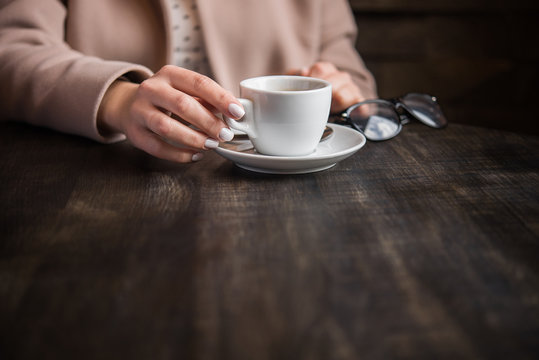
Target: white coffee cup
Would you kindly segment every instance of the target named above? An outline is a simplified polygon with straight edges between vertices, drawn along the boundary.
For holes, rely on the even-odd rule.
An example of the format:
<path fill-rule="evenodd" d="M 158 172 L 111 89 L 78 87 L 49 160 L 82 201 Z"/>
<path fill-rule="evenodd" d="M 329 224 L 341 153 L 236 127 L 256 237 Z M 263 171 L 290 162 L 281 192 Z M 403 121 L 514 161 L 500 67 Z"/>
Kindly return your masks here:
<path fill-rule="evenodd" d="M 243 80 L 240 84 L 240 100 L 246 112 L 245 116 L 239 122 L 225 116 L 226 123 L 232 128 L 246 133 L 257 151 L 262 154 L 280 156 L 301 156 L 310 154 L 316 149 L 325 128 L 329 115 L 331 103 L 331 83 L 320 79 L 297 76 L 266 76 Z"/>

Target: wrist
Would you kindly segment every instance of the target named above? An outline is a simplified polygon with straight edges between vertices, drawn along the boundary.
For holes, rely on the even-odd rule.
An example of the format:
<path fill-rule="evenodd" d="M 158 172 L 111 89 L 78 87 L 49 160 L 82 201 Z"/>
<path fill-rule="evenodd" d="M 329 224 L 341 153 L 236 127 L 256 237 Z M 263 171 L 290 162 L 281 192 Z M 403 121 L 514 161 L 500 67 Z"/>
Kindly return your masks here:
<path fill-rule="evenodd" d="M 119 78 L 118 80 L 114 81 L 107 90 L 100 104 L 97 116 L 97 127 L 99 132 L 104 135 L 114 133 L 123 133 L 123 120 L 127 116 L 129 105 L 138 86 L 139 85 Z"/>

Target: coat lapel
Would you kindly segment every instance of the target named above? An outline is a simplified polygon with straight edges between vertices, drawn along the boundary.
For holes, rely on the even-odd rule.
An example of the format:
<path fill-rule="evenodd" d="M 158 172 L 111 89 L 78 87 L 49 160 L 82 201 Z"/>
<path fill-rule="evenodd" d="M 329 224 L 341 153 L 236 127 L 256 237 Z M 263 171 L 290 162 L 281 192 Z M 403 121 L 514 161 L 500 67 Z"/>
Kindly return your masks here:
<path fill-rule="evenodd" d="M 230 44 L 238 42 L 236 41 L 223 41 L 223 39 L 230 39 L 236 35 L 233 28 L 235 19 L 230 18 L 234 11 L 235 6 L 237 5 L 235 0 L 220 1 L 206 0 L 197 0 L 199 10 L 199 14 L 207 53 L 215 80 L 228 90 L 235 91 L 238 84 L 234 84 L 235 74 L 230 73 L 234 67 L 230 62 L 233 57 L 231 53 Z"/>

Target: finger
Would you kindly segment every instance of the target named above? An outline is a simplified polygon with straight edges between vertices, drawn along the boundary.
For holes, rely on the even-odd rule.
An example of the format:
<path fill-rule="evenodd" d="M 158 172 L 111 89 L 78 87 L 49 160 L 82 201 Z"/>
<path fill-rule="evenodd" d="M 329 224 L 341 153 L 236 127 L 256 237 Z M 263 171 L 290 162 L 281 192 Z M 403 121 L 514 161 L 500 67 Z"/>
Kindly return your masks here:
<path fill-rule="evenodd" d="M 334 103 L 340 105 L 338 106 L 347 107 L 355 103 L 365 100 L 356 84 L 353 82 L 352 78 L 348 73 L 339 71 L 329 76 L 326 80 L 332 84 L 332 98 Z"/>
<path fill-rule="evenodd" d="M 334 92 L 332 99 L 332 109 L 335 111 L 341 111 L 345 109 L 354 104 L 358 103 L 362 101 L 362 99 L 359 95 L 354 85 L 350 84 L 340 88 L 339 91 Z"/>
<path fill-rule="evenodd" d="M 245 113 L 242 105 L 231 93 L 220 86 L 214 81 L 208 77 L 192 71 L 178 67 L 172 66 L 167 66 L 163 68 L 163 74 L 168 77 L 172 86 L 183 93 L 203 99 L 212 105 L 218 110 L 224 114 L 232 118 L 237 119 L 241 118 Z"/>
<path fill-rule="evenodd" d="M 317 62 L 310 67 L 309 72 L 309 76 L 325 79 L 332 74 L 338 72 L 337 68 L 332 63 L 326 62 Z"/>
<path fill-rule="evenodd" d="M 209 137 L 204 133 L 187 126 L 157 110 L 150 110 L 149 114 L 146 115 L 146 127 L 152 132 L 158 135 L 165 140 L 191 148 L 201 150 L 215 149 L 218 145 L 218 141 L 213 138 Z"/>
<path fill-rule="evenodd" d="M 193 98 L 213 114 L 215 114 L 219 113 L 219 110 L 216 108 L 214 106 L 203 99 L 196 97 Z"/>
<path fill-rule="evenodd" d="M 148 126 L 152 131 L 168 139 L 201 149 L 207 137 L 228 141 L 233 137 L 233 133 L 228 128 L 223 121 L 212 113 L 209 109 L 204 106 L 195 98 L 173 88 L 166 81 L 144 81 L 140 86 L 140 91 L 153 105 L 171 112 L 179 117 L 184 121 L 194 125 L 209 136 L 204 137 L 202 134 L 194 135 L 186 125 L 175 122 L 182 126 L 181 130 L 170 121 L 172 119 L 161 112 L 151 108 L 144 116 L 149 121 Z M 184 140 L 180 136 L 188 136 Z"/>
<path fill-rule="evenodd" d="M 157 135 L 145 129 L 140 129 L 130 134 L 129 138 L 133 145 L 153 156 L 166 160 L 182 163 L 187 163 L 202 160 L 203 154 L 194 150 L 185 148 L 179 148 L 167 143 Z"/>

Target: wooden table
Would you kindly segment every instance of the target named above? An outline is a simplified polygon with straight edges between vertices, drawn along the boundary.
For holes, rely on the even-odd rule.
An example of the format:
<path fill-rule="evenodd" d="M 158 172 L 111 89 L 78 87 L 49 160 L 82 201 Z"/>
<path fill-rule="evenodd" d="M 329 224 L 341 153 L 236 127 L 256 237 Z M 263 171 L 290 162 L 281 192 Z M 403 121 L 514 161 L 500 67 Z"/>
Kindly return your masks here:
<path fill-rule="evenodd" d="M 0 269 L 0 358 L 5 359 L 339 359 L 533 359 L 539 354 L 539 137 L 453 124 L 441 131 L 416 124 L 407 125 L 397 138 L 381 143 L 369 143 L 353 156 L 324 172 L 292 176 L 262 175 L 244 171 L 212 152 L 200 164 L 180 165 L 154 159 L 124 143 L 106 145 L 20 124 L 0 123 L 1 236 Z"/>

